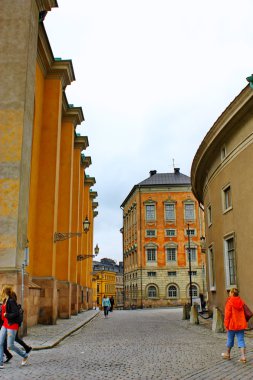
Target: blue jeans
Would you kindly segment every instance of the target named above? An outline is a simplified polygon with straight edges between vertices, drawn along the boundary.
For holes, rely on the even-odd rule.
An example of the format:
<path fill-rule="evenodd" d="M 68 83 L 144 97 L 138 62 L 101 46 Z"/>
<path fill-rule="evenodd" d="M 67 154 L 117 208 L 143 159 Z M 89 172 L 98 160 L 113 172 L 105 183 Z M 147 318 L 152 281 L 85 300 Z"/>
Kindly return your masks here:
<path fill-rule="evenodd" d="M 244 339 L 244 330 L 228 330 L 227 333 L 227 345 L 226 345 L 228 348 L 232 348 L 234 345 L 234 339 L 236 335 L 239 349 L 240 348 L 244 348 L 246 347 Z"/>
<path fill-rule="evenodd" d="M 15 352 L 23 358 L 27 357 L 29 355 L 28 354 L 14 345 L 15 338 L 17 331 L 17 330 L 6 329 L 4 326 L 2 326 L 0 332 L 0 365 L 4 364 L 3 363 L 3 356 L 4 342 L 7 336 L 7 348 Z"/>

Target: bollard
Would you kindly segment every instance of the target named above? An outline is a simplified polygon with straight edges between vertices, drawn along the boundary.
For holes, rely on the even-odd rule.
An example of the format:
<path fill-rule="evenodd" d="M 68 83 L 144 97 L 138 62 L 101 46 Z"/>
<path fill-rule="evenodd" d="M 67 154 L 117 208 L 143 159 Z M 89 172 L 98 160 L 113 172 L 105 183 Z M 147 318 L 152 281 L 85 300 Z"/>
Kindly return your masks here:
<path fill-rule="evenodd" d="M 223 321 L 223 316 L 221 312 L 217 307 L 213 307 L 213 313 L 212 330 L 213 332 L 222 333 L 225 331 Z"/>
<path fill-rule="evenodd" d="M 192 307 L 191 305 L 190 319 L 190 323 L 193 324 L 199 324 L 198 313 L 198 307 L 197 305 L 193 305 Z"/>
<path fill-rule="evenodd" d="M 183 307 L 183 315 L 182 319 L 185 320 L 191 319 L 190 318 L 190 304 L 188 303 L 186 304 L 184 304 Z"/>

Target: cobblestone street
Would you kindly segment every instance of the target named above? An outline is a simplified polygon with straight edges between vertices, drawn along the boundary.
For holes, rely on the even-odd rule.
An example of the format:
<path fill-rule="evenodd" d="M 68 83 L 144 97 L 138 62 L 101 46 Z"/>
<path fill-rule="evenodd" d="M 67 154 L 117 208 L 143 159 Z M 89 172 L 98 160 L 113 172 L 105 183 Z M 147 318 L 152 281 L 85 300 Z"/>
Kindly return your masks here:
<path fill-rule="evenodd" d="M 232 361 L 222 361 L 220 354 L 225 348 L 225 334 L 216 334 L 203 326 L 191 326 L 188 321 L 182 321 L 182 309 L 166 309 L 148 310 L 114 311 L 106 320 L 101 313 L 85 326 L 71 335 L 54 348 L 40 351 L 33 351 L 29 360 L 29 364 L 23 367 L 19 365 L 21 361 L 16 355 L 0 372 L 0 380 L 65 379 L 91 379 L 95 380 L 104 379 L 152 379 L 156 380 L 163 379 L 214 379 L 218 380 L 247 379 L 252 379 L 253 361 L 253 350 L 252 338 L 246 338 L 248 349 L 248 361 L 245 365 L 238 362 L 239 354 L 238 349 L 234 348 Z"/>

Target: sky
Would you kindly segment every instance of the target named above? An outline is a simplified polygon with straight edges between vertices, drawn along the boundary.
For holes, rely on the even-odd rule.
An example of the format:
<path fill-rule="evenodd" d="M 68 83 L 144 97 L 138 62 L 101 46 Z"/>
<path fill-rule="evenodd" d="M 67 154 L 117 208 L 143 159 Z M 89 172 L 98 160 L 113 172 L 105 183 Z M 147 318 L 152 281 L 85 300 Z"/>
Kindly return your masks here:
<path fill-rule="evenodd" d="M 123 216 L 120 206 L 134 185 L 149 177 L 149 170 L 156 170 L 160 173 L 173 172 L 173 163 L 182 173 L 190 176 L 192 160 L 205 135 L 223 111 L 247 84 L 246 77 L 253 73 L 253 0 L 147 0 L 58 0 L 58 7 L 49 11 L 44 22 L 54 56 L 64 59 L 72 59 L 76 80 L 66 90 L 68 102 L 83 109 L 85 121 L 75 130 L 89 138 L 89 146 L 83 153 L 92 158 L 92 164 L 85 173 L 96 178 L 96 183 L 92 189 L 98 192 L 98 215 L 95 219 L 94 246 L 98 244 L 100 251 L 97 260 L 106 257 L 122 262 L 122 237 L 120 230 L 123 224 Z"/>

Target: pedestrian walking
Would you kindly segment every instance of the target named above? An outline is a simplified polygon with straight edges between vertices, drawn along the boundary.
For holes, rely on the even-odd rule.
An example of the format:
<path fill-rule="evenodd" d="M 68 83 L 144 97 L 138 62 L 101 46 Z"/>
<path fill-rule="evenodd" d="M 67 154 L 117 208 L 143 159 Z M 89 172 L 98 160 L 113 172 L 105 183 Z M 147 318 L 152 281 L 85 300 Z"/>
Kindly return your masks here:
<path fill-rule="evenodd" d="M 246 363 L 246 357 L 245 355 L 246 351 L 246 347 L 244 337 L 244 332 L 247 327 L 247 323 L 245 317 L 244 311 L 244 307 L 245 302 L 239 297 L 239 292 L 237 288 L 232 288 L 229 293 L 229 296 L 226 303 L 225 310 L 224 324 L 227 331 L 227 344 L 226 342 L 227 350 L 225 353 L 222 353 L 222 358 L 225 359 L 230 360 L 231 349 L 233 348 L 234 344 L 234 339 L 236 335 L 237 340 L 241 353 L 241 358 L 238 360 L 243 363 Z"/>
<path fill-rule="evenodd" d="M 110 298 L 111 307 L 110 308 L 110 312 L 113 312 L 114 302 L 114 298 L 112 295 Z"/>
<path fill-rule="evenodd" d="M 104 296 L 102 300 L 102 306 L 104 310 L 104 315 L 106 319 L 108 316 L 108 312 L 111 306 L 110 300 L 108 296 L 104 295 Z"/>
<path fill-rule="evenodd" d="M 26 365 L 28 358 L 28 354 L 22 350 L 17 347 L 14 343 L 15 339 L 19 326 L 20 319 L 19 318 L 19 309 L 16 300 L 16 296 L 13 292 L 12 288 L 9 286 L 5 286 L 2 290 L 2 296 L 1 294 L 2 302 L 2 310 L 1 317 L 3 321 L 3 324 L 0 331 L 0 369 L 4 369 L 3 363 L 4 343 L 7 336 L 7 346 L 8 350 L 15 352 L 22 357 L 21 365 Z"/>

